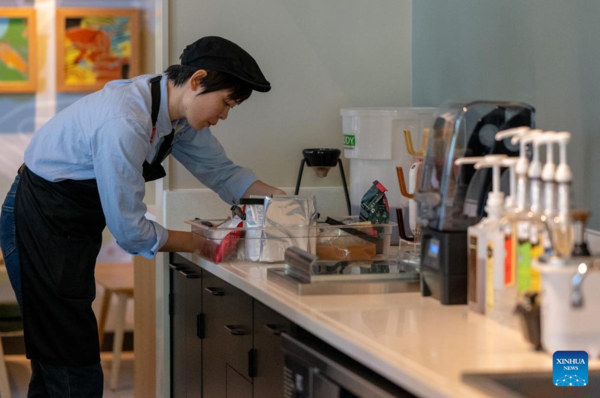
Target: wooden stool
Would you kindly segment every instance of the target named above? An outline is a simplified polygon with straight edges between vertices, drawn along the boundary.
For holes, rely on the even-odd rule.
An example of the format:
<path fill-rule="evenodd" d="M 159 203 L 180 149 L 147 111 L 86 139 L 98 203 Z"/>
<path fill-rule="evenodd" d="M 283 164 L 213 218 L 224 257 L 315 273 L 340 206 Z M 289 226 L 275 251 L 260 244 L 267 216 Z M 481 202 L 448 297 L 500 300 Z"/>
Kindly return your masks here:
<path fill-rule="evenodd" d="M 111 389 L 116 389 L 118 382 L 124 334 L 127 300 L 133 297 L 134 289 L 133 263 L 97 263 L 95 272 L 96 282 L 104 288 L 104 295 L 98 324 L 100 345 L 101 346 L 103 341 L 106 321 L 113 292 L 117 297 L 118 301 L 113 349 L 113 359 L 109 384 Z"/>
<path fill-rule="evenodd" d="M 23 334 L 23 328 L 22 321 L 19 309 L 17 303 L 0 303 L 0 396 L 3 398 L 11 398 L 11 390 L 9 382 L 7 369 L 4 357 L 4 353 L 1 338 L 3 337 L 18 336 Z"/>

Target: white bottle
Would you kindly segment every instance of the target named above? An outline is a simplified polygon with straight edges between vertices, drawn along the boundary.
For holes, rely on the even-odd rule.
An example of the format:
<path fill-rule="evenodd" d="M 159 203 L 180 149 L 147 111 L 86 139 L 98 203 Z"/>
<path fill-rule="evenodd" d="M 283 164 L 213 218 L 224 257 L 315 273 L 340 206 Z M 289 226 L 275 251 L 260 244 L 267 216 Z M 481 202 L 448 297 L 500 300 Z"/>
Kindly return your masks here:
<path fill-rule="evenodd" d="M 546 228 L 543 214 L 541 193 L 542 191 L 542 165 L 539 155 L 539 145 L 535 145 L 535 142 L 547 134 L 531 134 L 521 138 L 520 143 L 525 145 L 531 143 L 532 147 L 533 157 L 529 166 L 528 173 L 530 188 L 530 208 L 526 215 L 526 229 L 517 227 L 518 240 L 517 247 L 517 265 L 519 285 L 522 289 L 521 293 L 530 292 L 540 292 L 541 288 L 541 278 L 539 272 L 530 266 L 543 254 L 543 235 Z"/>
<path fill-rule="evenodd" d="M 484 234 L 485 249 L 483 253 L 478 253 L 482 258 L 485 264 L 485 281 L 484 285 L 485 303 L 485 313 L 490 314 L 494 312 L 499 302 L 496 298 L 498 292 L 504 290 L 505 268 L 504 234 L 500 229 L 500 222 L 504 214 L 504 194 L 500 189 L 500 167 L 504 167 L 504 159 L 495 156 L 493 157 L 489 156 L 483 161 L 475 165 L 475 169 L 488 168 L 493 168 L 493 189 L 489 194 L 486 204 L 487 217 L 481 228 Z"/>
<path fill-rule="evenodd" d="M 553 145 L 561 141 L 566 136 L 562 133 L 551 132 L 547 132 L 534 140 L 534 146 L 537 147 L 545 143 L 546 147 L 546 160 L 541 173 L 541 179 L 544 185 L 543 195 L 544 199 L 543 202 L 544 204 L 543 215 L 540 219 L 546 224 L 557 215 L 555 202 L 556 191 L 555 177 L 556 171 L 556 166 L 554 162 L 553 149 Z M 552 250 L 552 244 L 547 227 L 543 232 L 543 237 L 544 253 L 551 256 Z"/>
<path fill-rule="evenodd" d="M 570 256 L 573 250 L 574 236 L 574 231 L 570 216 L 570 192 L 572 177 L 572 173 L 569 165 L 567 161 L 567 145 L 571 137 L 570 132 L 559 132 L 557 141 L 559 145 L 560 153 L 560 162 L 556 169 L 555 180 L 558 185 L 558 212 L 552 219 L 548 220 L 548 224 L 552 241 L 553 254 L 559 257 L 565 258 Z"/>
<path fill-rule="evenodd" d="M 531 221 L 530 215 L 531 209 L 527 202 L 527 195 L 528 175 L 531 175 L 529 161 L 526 156 L 526 150 L 527 144 L 533 143 L 535 137 L 538 137 L 543 134 L 542 130 L 532 130 L 520 136 L 514 136 L 511 141 L 513 144 L 520 143 L 520 155 L 519 160 L 516 165 L 516 171 L 518 178 L 518 194 L 517 207 L 514 214 L 507 214 L 507 218 L 511 219 L 513 227 L 513 239 L 516 245 L 515 256 L 516 261 L 515 266 L 516 273 L 517 295 L 518 298 L 530 291 L 533 285 L 535 291 L 539 288 L 539 274 L 535 270 L 532 276 L 531 263 L 531 233 L 530 229 Z M 532 168 L 534 177 L 541 166 L 538 155 L 537 159 L 534 152 L 533 166 Z M 533 189 L 535 192 L 540 184 L 534 183 Z"/>
<path fill-rule="evenodd" d="M 467 296 L 469 308 L 479 313 L 485 314 L 488 300 L 493 305 L 493 297 L 489 298 L 486 289 L 487 284 L 491 283 L 493 296 L 494 276 L 494 269 L 488 269 L 488 248 L 487 239 L 490 234 L 500 235 L 498 231 L 498 223 L 502 216 L 504 208 L 504 194 L 500 190 L 500 168 L 506 155 L 488 155 L 484 157 L 473 157 L 461 158 L 456 161 L 456 165 L 475 164 L 481 168 L 494 166 L 493 179 L 494 190 L 489 194 L 485 207 L 489 217 L 484 217 L 480 222 L 468 228 L 467 235 L 468 252 L 467 277 L 468 292 Z"/>

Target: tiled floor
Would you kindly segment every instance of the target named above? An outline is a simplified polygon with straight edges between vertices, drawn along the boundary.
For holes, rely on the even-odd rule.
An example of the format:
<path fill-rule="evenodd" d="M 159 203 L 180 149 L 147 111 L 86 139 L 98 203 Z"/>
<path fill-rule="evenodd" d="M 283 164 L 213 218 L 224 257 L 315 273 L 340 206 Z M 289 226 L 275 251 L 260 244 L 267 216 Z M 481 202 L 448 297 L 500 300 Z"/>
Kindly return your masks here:
<path fill-rule="evenodd" d="M 101 358 L 104 374 L 105 384 L 103 398 L 134 398 L 134 375 L 133 370 L 134 368 L 133 353 L 127 352 L 122 354 L 121 368 L 119 378 L 119 384 L 117 390 L 111 390 L 108 384 L 110 376 L 110 371 L 112 359 L 112 353 L 102 353 Z M 9 376 L 13 398 L 25 398 L 27 395 L 27 387 L 30 376 L 30 367 L 29 362 L 24 355 L 8 355 L 6 357 Z"/>

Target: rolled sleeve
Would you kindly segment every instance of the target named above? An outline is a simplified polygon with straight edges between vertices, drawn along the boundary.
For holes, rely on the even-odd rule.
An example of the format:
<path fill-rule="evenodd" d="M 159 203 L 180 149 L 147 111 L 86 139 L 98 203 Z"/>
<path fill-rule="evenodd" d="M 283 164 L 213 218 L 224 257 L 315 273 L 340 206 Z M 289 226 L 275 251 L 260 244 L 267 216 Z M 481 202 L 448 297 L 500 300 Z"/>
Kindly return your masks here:
<path fill-rule="evenodd" d="M 143 201 L 145 193 L 145 183 L 142 173 L 142 168 L 149 146 L 146 129 L 136 121 L 122 116 L 108 121 L 95 131 L 91 141 L 94 169 L 102 206 L 106 219 L 107 225 L 120 247 L 132 255 L 139 255 L 149 258 L 153 258 L 166 241 L 169 234 L 165 228 L 145 217 L 147 209 Z"/>
<path fill-rule="evenodd" d="M 208 128 L 197 131 L 189 128 L 183 134 L 181 139 L 177 140 L 173 147 L 173 156 L 202 183 L 217 193 L 222 200 L 230 204 L 237 204 L 249 187 L 258 179 L 250 169 L 234 164 L 227 156 L 224 149 Z"/>

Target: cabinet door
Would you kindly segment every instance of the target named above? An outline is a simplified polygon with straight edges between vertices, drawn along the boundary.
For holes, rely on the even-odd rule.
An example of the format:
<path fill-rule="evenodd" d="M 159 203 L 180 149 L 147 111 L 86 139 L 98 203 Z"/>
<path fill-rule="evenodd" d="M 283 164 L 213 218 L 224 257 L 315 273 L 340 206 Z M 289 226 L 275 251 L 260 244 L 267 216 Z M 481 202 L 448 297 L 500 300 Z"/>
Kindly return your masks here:
<path fill-rule="evenodd" d="M 253 398 L 252 384 L 232 368 L 229 366 L 227 366 L 227 398 Z"/>
<path fill-rule="evenodd" d="M 253 332 L 253 299 L 247 294 L 231 285 L 227 284 L 225 295 L 226 307 L 222 309 L 224 318 L 224 322 L 222 328 L 224 335 L 224 343 L 226 360 L 227 364 L 249 381 L 252 381 L 253 366 L 254 364 L 252 356 L 253 338 L 252 334 Z"/>
<path fill-rule="evenodd" d="M 185 322 L 185 277 L 179 273 L 179 269 L 175 266 L 171 266 L 170 279 L 170 294 L 169 301 L 171 334 L 170 338 L 171 342 L 171 396 L 174 398 L 186 398 L 186 378 L 185 369 L 186 355 Z"/>
<path fill-rule="evenodd" d="M 255 359 L 256 367 L 253 381 L 254 387 L 254 396 L 262 398 L 280 398 L 284 396 L 284 354 L 281 348 L 281 333 L 290 333 L 291 322 L 284 317 L 258 301 L 254 300 L 254 339 Z"/>
<path fill-rule="evenodd" d="M 207 272 L 203 272 L 202 309 L 204 320 L 204 332 L 202 360 L 203 397 L 210 398 L 226 398 L 226 366 L 224 338 L 226 332 L 224 329 L 225 321 L 227 284 L 217 277 Z"/>
<path fill-rule="evenodd" d="M 185 364 L 186 394 L 187 398 L 202 398 L 202 339 L 201 321 L 202 311 L 202 282 L 200 269 L 191 272 L 183 271 L 184 276 L 185 294 Z"/>

